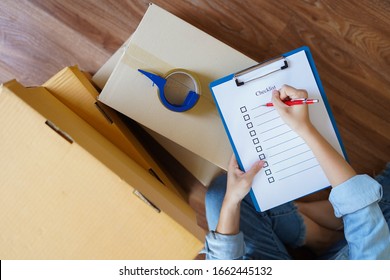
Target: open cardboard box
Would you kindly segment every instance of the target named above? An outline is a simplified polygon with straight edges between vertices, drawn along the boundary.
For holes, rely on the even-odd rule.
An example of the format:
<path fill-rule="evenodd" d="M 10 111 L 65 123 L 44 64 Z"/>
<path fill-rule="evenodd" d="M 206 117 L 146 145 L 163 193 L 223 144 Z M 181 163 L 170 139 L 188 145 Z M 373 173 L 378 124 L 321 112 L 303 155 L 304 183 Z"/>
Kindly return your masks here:
<path fill-rule="evenodd" d="M 193 259 L 203 245 L 204 231 L 197 225 L 195 213 L 177 192 L 163 184 L 143 167 L 105 137 L 89 123 L 65 105 L 44 87 L 26 88 L 14 80 L 2 85 L 0 91 L 0 221 L 2 228 L 0 235 L 0 259 Z M 75 83 L 67 83 L 70 87 Z"/>

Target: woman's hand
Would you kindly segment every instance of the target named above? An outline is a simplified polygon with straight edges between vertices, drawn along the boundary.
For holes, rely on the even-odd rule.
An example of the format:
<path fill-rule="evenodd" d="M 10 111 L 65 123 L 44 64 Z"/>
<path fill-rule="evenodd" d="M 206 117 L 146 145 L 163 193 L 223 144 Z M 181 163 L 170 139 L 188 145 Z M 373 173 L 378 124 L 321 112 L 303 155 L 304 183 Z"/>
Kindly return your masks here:
<path fill-rule="evenodd" d="M 251 168 L 251 169 L 246 172 L 241 171 L 238 165 L 235 155 L 233 154 L 229 163 L 228 170 L 227 185 L 227 189 L 226 193 L 225 198 L 228 202 L 236 204 L 240 202 L 249 192 L 254 178 L 256 174 L 260 171 L 264 164 L 264 162 L 260 161 L 256 162 Z"/>
<path fill-rule="evenodd" d="M 256 174 L 260 171 L 265 162 L 259 161 L 254 164 L 249 171 L 245 172 L 241 171 L 235 158 L 234 153 L 229 163 L 228 171 L 227 188 L 224 200 L 222 206 L 218 223 L 216 230 L 219 233 L 229 235 L 235 234 L 239 233 L 240 211 L 241 202 L 248 193 L 252 185 L 253 180 Z"/>
<path fill-rule="evenodd" d="M 283 101 L 287 100 L 303 98 L 307 98 L 308 94 L 306 90 L 299 90 L 294 88 L 287 85 L 284 85 L 279 91 L 275 90 L 273 92 L 272 101 L 276 109 L 286 124 L 292 129 L 299 134 L 303 130 L 311 127 L 311 123 L 309 118 L 308 107 L 305 103 L 304 105 L 289 106 L 283 103 Z"/>

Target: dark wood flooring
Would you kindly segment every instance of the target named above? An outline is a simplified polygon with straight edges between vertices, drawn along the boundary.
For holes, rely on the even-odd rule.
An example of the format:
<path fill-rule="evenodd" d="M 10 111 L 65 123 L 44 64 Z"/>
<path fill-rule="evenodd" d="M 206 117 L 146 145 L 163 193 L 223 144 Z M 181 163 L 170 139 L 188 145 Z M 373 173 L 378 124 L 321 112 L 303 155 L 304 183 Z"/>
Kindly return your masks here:
<path fill-rule="evenodd" d="M 359 173 L 377 174 L 390 158 L 390 2 L 386 0 L 358 1 L 336 0 L 279 1 L 265 0 L 216 0 L 172 1 L 155 0 L 156 4 L 256 60 L 261 61 L 304 45 L 310 46 L 351 164 Z M 83 70 L 93 74 L 134 31 L 147 8 L 149 0 L 18 0 L 1 0 L 0 5 L 0 83 L 15 78 L 27 86 L 39 85 L 64 67 L 76 64 Z M 182 185 L 188 192 L 191 204 L 199 214 L 199 223 L 205 227 L 203 198 L 205 189 L 187 179 Z"/>

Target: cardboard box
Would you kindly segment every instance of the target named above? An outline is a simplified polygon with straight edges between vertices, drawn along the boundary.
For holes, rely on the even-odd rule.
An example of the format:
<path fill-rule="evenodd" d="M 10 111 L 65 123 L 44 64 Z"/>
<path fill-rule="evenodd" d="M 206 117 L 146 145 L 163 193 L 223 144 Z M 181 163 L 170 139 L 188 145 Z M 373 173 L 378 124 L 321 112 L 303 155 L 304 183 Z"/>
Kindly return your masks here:
<path fill-rule="evenodd" d="M 209 186 L 211 182 L 215 177 L 223 172 L 223 170 L 217 166 L 194 153 L 181 146 L 167 138 L 145 127 L 143 127 L 151 136 L 181 164 L 201 183 L 205 186 Z M 131 37 L 106 61 L 106 62 L 92 77 L 93 82 L 101 89 L 103 89 L 109 78 L 125 51 Z"/>
<path fill-rule="evenodd" d="M 136 30 L 125 47 L 125 51 L 99 96 L 99 100 L 143 125 L 221 168 L 226 170 L 232 151 L 231 146 L 209 90 L 209 82 L 256 64 L 256 62 L 202 31 L 153 4 L 148 9 Z M 137 70 L 141 69 L 163 75 L 175 68 L 183 68 L 194 73 L 199 78 L 201 89 L 201 96 L 194 108 L 182 113 L 173 112 L 165 108 L 159 100 L 156 88 L 152 86 L 152 82 Z"/>
<path fill-rule="evenodd" d="M 169 178 L 156 162 L 138 139 L 122 120 L 114 110 L 97 101 L 98 92 L 85 75 L 76 66 L 65 68 L 47 81 L 43 85 L 47 90 L 70 109 L 94 128 L 112 143 L 152 175 L 157 177 L 163 184 L 181 196 L 183 192 L 172 178 Z"/>
<path fill-rule="evenodd" d="M 104 137 L 90 125 L 57 99 L 43 87 L 25 88 L 14 80 L 1 86 L 0 93 L 0 221 L 2 228 L 0 235 L 0 259 L 192 259 L 203 246 L 204 231 L 197 226 L 194 210 L 175 193 L 166 187 L 123 152 Z M 136 195 L 137 191 L 142 194 L 141 198 L 147 198 L 146 202 Z"/>

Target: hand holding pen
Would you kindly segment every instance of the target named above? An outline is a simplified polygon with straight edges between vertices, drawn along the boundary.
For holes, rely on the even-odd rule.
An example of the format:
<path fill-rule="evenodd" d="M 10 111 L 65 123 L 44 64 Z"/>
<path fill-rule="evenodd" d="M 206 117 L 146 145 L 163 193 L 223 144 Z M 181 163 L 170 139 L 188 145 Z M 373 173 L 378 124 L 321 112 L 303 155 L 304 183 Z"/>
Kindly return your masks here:
<path fill-rule="evenodd" d="M 289 106 L 300 105 L 308 104 L 307 105 L 318 103 L 320 101 L 317 99 L 299 98 L 295 98 L 297 99 L 291 99 L 283 101 L 283 103 Z M 272 107 L 275 105 L 271 102 L 269 102 L 267 103 L 260 106 L 270 107 Z"/>
<path fill-rule="evenodd" d="M 272 97 L 272 103 L 282 118 L 289 127 L 299 134 L 301 130 L 311 126 L 311 123 L 309 117 L 308 106 L 296 106 L 294 105 L 305 104 L 304 101 L 305 99 L 307 103 L 308 94 L 306 90 L 299 90 L 285 84 L 280 90 L 274 90 Z M 292 106 L 288 106 L 287 101 L 291 101 L 294 100 L 301 100 Z M 317 103 L 314 102 L 310 104 Z"/>

